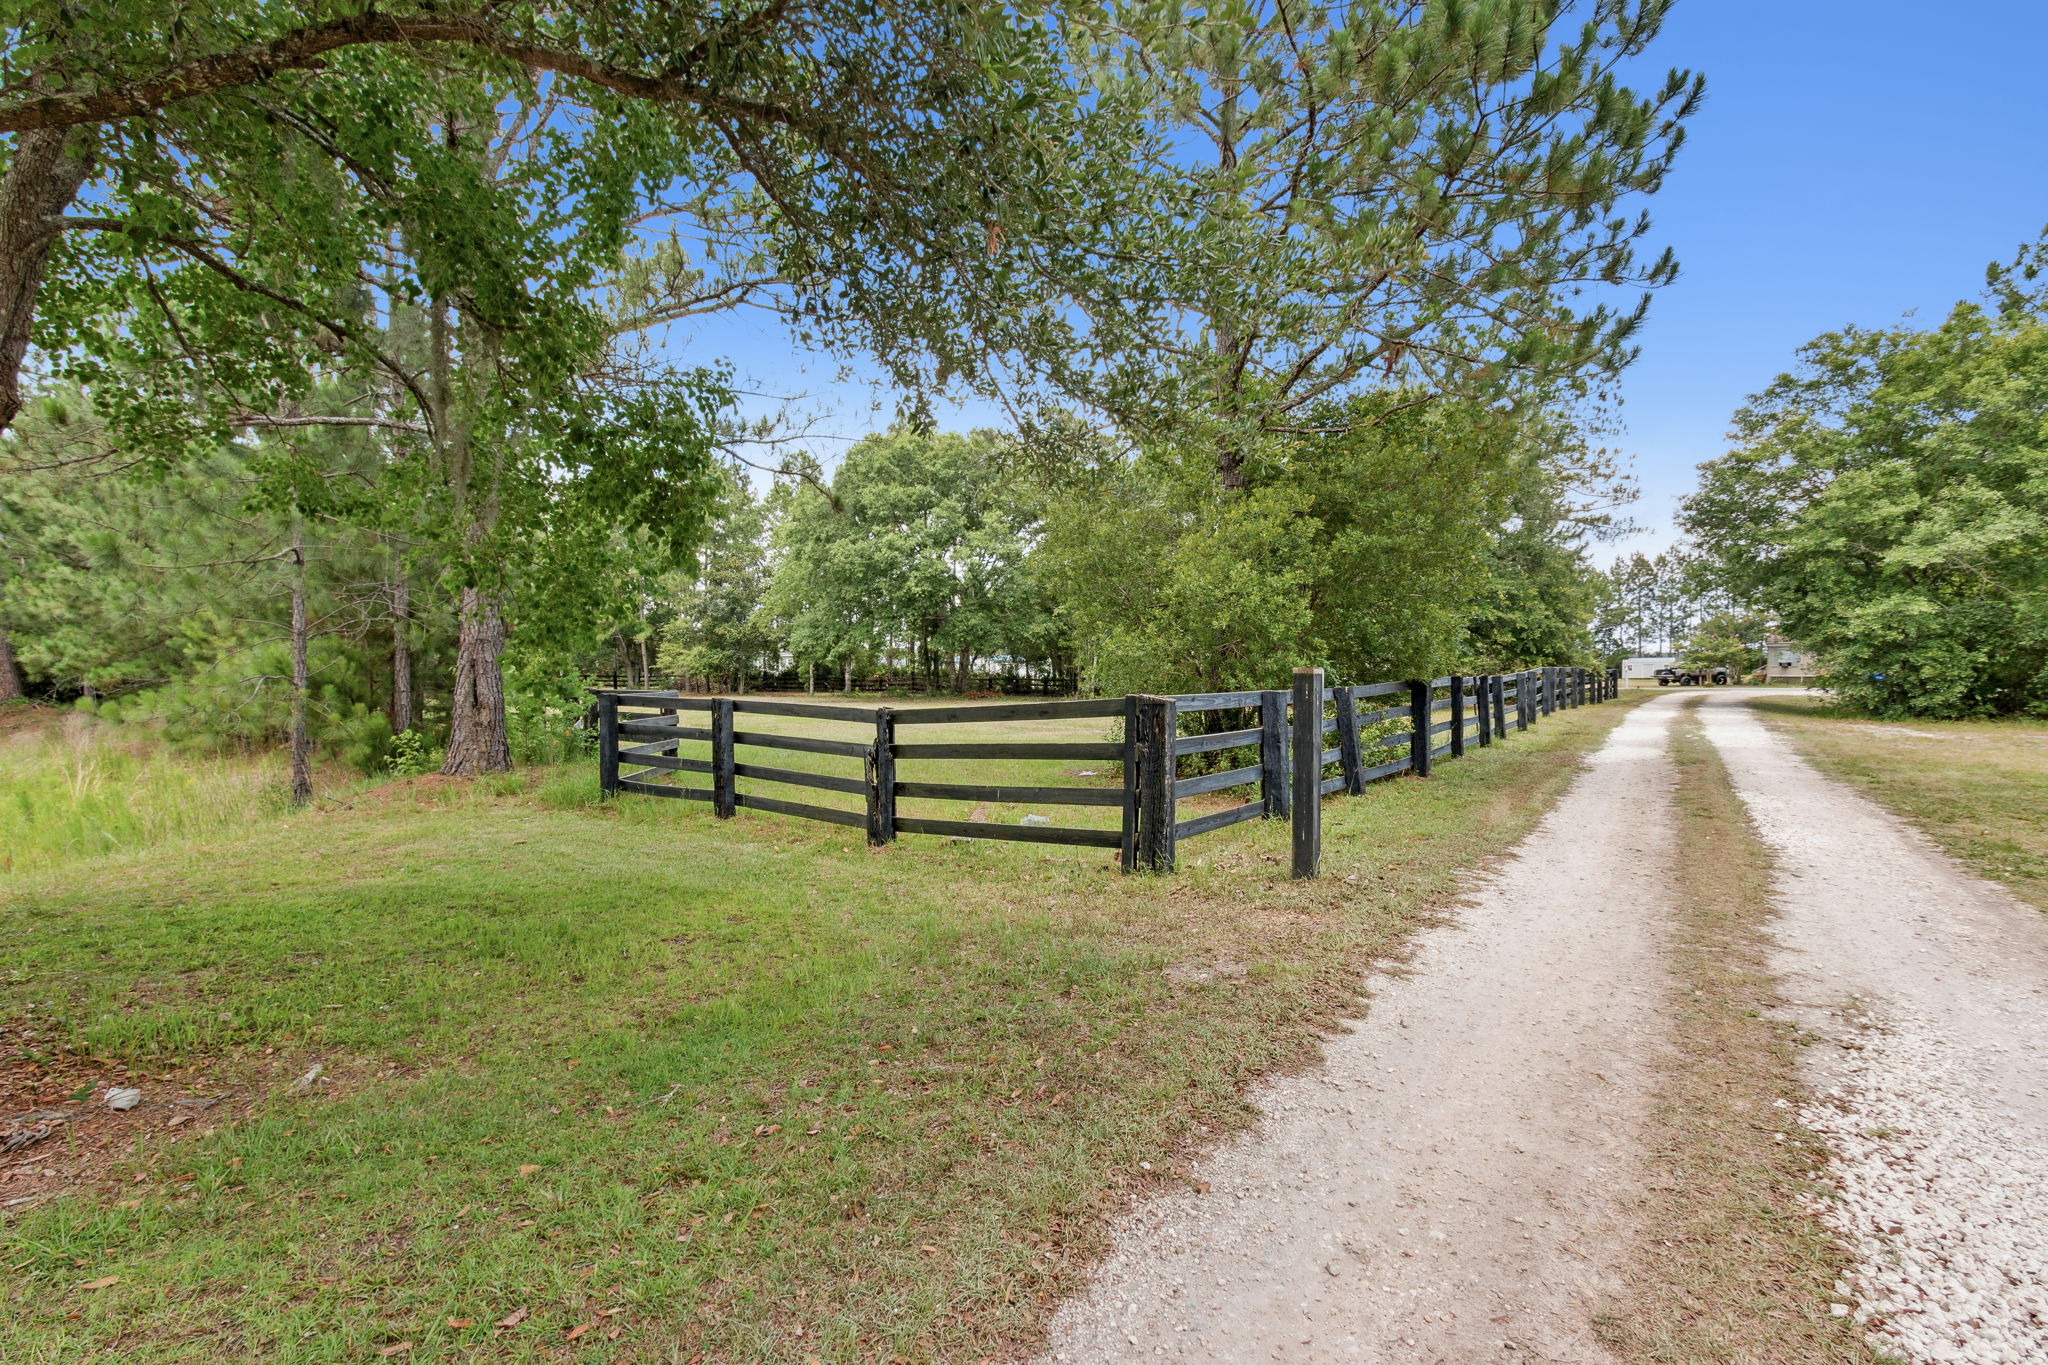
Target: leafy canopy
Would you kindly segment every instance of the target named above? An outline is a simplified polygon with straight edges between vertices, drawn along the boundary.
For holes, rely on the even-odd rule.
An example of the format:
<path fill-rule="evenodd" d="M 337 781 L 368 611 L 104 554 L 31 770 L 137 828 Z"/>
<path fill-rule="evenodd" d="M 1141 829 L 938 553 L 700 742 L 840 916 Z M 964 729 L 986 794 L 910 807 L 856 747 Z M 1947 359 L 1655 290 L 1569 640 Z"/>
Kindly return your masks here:
<path fill-rule="evenodd" d="M 1991 274 L 1984 302 L 1960 304 L 1935 328 L 1829 332 L 1801 349 L 1801 368 L 1779 378 L 1735 415 L 1735 449 L 1703 467 L 1702 487 L 1685 504 L 1684 520 L 1730 589 L 1775 613 L 1788 633 L 1822 656 L 1830 683 L 1848 700 L 1883 715 L 1954 716 L 2048 711 L 2048 293 L 2039 279 L 2048 246 L 2037 244 Z"/>

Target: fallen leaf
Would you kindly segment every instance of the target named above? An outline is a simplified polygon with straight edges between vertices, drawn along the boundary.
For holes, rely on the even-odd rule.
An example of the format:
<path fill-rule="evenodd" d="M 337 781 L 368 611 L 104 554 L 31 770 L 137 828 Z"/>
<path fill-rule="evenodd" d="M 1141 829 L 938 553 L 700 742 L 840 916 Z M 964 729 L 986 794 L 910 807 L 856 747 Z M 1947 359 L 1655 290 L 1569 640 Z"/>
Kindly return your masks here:
<path fill-rule="evenodd" d="M 448 1317 L 445 1324 L 451 1329 L 460 1330 L 473 1326 L 476 1321 L 472 1318 L 464 1318 Z"/>
<path fill-rule="evenodd" d="M 527 1308 L 523 1307 L 514 1311 L 505 1318 L 499 1321 L 496 1326 L 507 1329 L 515 1328 L 525 1321 L 531 1311 Z"/>
<path fill-rule="evenodd" d="M 758 1137 L 772 1135 L 780 1131 L 783 1127 L 778 1123 L 770 1123 L 756 1126 L 753 1134 Z"/>
<path fill-rule="evenodd" d="M 411 1353 L 414 1343 L 409 1340 L 404 1340 L 381 1348 L 377 1353 L 380 1358 L 388 1358 Z"/>
<path fill-rule="evenodd" d="M 518 1174 L 523 1177 L 529 1176 L 539 1171 L 542 1168 L 537 1164 L 532 1164 L 522 1164 L 518 1169 Z"/>
<path fill-rule="evenodd" d="M 119 1277 L 110 1275 L 83 1284 L 79 1287 L 86 1290 L 97 1290 L 109 1287 L 118 1282 Z"/>
<path fill-rule="evenodd" d="M 595 1319 L 578 1325 L 567 1330 L 565 1334 L 565 1341 L 573 1341 L 581 1337 L 594 1328 L 600 1325 Z"/>

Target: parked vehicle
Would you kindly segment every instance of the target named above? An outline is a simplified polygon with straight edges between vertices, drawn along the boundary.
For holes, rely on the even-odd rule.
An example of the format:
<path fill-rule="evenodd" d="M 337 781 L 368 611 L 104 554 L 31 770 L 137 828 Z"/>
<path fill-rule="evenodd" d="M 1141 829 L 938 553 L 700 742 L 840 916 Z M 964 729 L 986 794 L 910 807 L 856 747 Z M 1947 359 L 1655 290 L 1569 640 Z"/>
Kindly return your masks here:
<path fill-rule="evenodd" d="M 1660 687 L 1674 685 L 1686 686 L 1706 684 L 1715 685 L 1727 685 L 1730 681 L 1730 672 L 1726 667 L 1674 666 L 1657 669 L 1655 676 Z"/>

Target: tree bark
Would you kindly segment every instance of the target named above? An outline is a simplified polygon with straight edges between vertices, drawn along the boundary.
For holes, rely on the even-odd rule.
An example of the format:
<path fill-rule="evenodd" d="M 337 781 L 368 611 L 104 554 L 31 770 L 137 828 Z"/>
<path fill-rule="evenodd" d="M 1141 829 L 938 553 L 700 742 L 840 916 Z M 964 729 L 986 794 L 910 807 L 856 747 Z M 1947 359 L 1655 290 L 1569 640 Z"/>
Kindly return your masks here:
<path fill-rule="evenodd" d="M 391 727 L 394 734 L 409 732 L 413 723 L 413 665 L 407 628 L 409 621 L 409 582 L 401 573 L 391 587 L 392 635 L 392 674 Z"/>
<path fill-rule="evenodd" d="M 16 661 L 10 637 L 4 625 L 0 623 L 0 703 L 22 700 L 26 696 L 25 685 Z"/>
<path fill-rule="evenodd" d="M 451 776 L 472 776 L 509 771 L 512 767 L 505 721 L 501 660 L 506 634 L 499 597 L 472 587 L 463 589 L 449 740 L 442 773 Z"/>
<path fill-rule="evenodd" d="M 9 428 L 21 409 L 20 370 L 30 342 L 39 291 L 49 254 L 56 238 L 46 223 L 74 201 L 92 166 L 89 135 L 53 128 L 19 133 L 5 177 L 0 177 L 0 432 Z"/>
<path fill-rule="evenodd" d="M 853 693 L 853 664 L 851 654 L 843 660 L 843 691 L 848 694 Z"/>
<path fill-rule="evenodd" d="M 290 726 L 291 798 L 294 807 L 311 803 L 313 792 L 308 728 L 309 634 L 305 590 L 305 553 L 296 531 L 292 548 L 293 572 L 291 599 L 292 633 L 291 647 L 292 665 Z"/>

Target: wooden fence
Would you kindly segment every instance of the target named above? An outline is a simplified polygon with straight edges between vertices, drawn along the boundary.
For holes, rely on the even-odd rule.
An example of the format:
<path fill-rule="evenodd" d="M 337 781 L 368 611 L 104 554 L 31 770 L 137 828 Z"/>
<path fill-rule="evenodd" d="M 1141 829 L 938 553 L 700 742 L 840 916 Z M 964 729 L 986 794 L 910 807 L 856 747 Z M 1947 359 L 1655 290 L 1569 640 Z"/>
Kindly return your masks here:
<path fill-rule="evenodd" d="M 600 783 L 607 798 L 622 793 L 707 801 L 721 819 L 746 808 L 861 828 L 871 844 L 882 845 L 905 833 L 1116 848 L 1124 870 L 1170 871 L 1180 843 L 1253 818 L 1287 818 L 1292 823 L 1294 875 L 1311 878 L 1319 870 L 1321 798 L 1408 773 L 1427 778 L 1437 763 L 1505 739 L 1557 710 L 1609 700 L 1618 694 L 1618 675 L 1573 667 L 1550 667 L 1509 674 L 1327 687 L 1321 669 L 1297 669 L 1291 690 L 901 708 L 683 696 L 676 693 L 596 690 Z M 899 781 L 897 763 L 901 760 L 1092 760 L 1121 764 L 1121 787 Z M 1121 823 L 1114 829 L 1031 823 L 1015 825 L 897 814 L 902 798 L 1117 808 Z M 947 743 L 922 739 L 922 727 L 1001 722 L 1053 722 L 1088 718 L 1122 720 L 1121 739 Z M 740 749 L 776 750 L 860 760 L 860 778 L 739 761 Z M 860 740 L 824 739 L 746 728 L 749 715 L 857 723 L 869 732 Z M 759 784 L 837 792 L 864 798 L 859 811 L 768 795 Z M 1182 777 L 1182 758 L 1233 751 L 1256 752 L 1255 763 Z M 1256 722 L 1231 730 L 1182 735 L 1181 716 L 1234 711 Z M 1242 803 L 1181 820 L 1181 798 L 1256 788 Z M 681 743 L 708 743 L 710 758 L 681 757 Z M 679 785 L 682 775 L 709 779 L 705 785 Z"/>
<path fill-rule="evenodd" d="M 1079 687 L 1077 674 L 1057 671 L 1033 674 L 978 671 L 967 676 L 966 691 L 1012 696 L 1070 697 Z M 935 680 L 915 670 L 856 674 L 850 691 L 918 695 L 955 694 L 955 675 L 946 669 Z M 745 691 L 807 694 L 811 682 L 816 681 L 827 693 L 840 691 L 841 675 L 835 671 L 822 671 L 814 678 L 801 670 L 787 669 L 774 673 L 753 673 L 747 677 Z M 636 691 L 636 678 L 630 670 L 615 669 L 584 672 L 581 679 L 587 688 Z"/>

